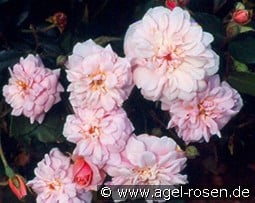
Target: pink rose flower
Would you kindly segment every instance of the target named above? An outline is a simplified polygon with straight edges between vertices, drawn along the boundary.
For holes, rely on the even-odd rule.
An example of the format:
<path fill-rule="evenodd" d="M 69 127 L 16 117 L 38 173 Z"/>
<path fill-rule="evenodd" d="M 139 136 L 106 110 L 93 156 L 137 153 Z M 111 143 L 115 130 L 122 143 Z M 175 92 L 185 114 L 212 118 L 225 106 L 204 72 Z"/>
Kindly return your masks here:
<path fill-rule="evenodd" d="M 93 173 L 92 169 L 91 168 L 87 162 L 82 158 L 77 158 L 74 163 L 73 172 L 74 170 L 74 181 L 78 184 L 84 186 L 89 186 L 87 185 L 91 184 Z"/>
<path fill-rule="evenodd" d="M 124 42 L 124 50 L 127 57 L 130 58 L 133 69 L 133 80 L 137 87 L 141 88 L 141 92 L 145 98 L 155 101 L 163 99 L 170 101 L 177 98 L 188 100 L 192 99 L 195 95 L 196 91 L 203 89 L 205 86 L 205 78 L 214 74 L 218 71 L 219 58 L 209 45 L 213 40 L 213 36 L 207 32 L 203 32 L 202 28 L 191 18 L 188 12 L 178 7 L 174 8 L 172 11 L 163 7 L 157 7 L 149 9 L 142 19 L 131 25 L 127 31 Z"/>
<path fill-rule="evenodd" d="M 76 115 L 71 115 L 67 116 L 66 122 L 63 130 L 63 134 L 67 139 L 69 141 L 77 144 L 74 150 L 74 154 L 76 153 L 90 158 L 92 162 L 99 166 L 103 166 L 108 159 L 109 153 L 114 152 L 120 152 L 125 148 L 126 142 L 130 135 L 134 129 L 132 124 L 128 118 L 125 111 L 122 108 L 108 112 L 101 108 L 96 110 L 87 109 L 79 110 Z"/>
<path fill-rule="evenodd" d="M 70 158 L 63 155 L 57 148 L 53 148 L 50 153 L 45 155 L 44 159 L 38 163 L 37 168 L 34 170 L 36 177 L 32 180 L 26 184 L 31 187 L 36 194 L 37 192 L 37 200 L 36 198 L 37 203 L 50 203 L 54 202 L 63 203 L 82 203 L 91 202 L 92 196 L 89 194 L 83 195 L 80 193 L 90 193 L 83 190 L 78 190 L 76 185 L 73 181 L 74 178 L 73 173 L 73 166 Z M 85 200 L 84 197 L 89 198 Z"/>
<path fill-rule="evenodd" d="M 84 157 L 81 155 L 73 153 L 74 161 L 73 171 L 74 177 L 74 181 L 77 185 L 77 187 L 82 189 L 89 190 L 97 190 L 97 187 L 101 185 L 102 185 L 103 182 L 106 176 L 105 172 L 102 172 L 104 171 L 100 169 L 94 164 L 86 157 Z"/>
<path fill-rule="evenodd" d="M 19 63 L 13 66 L 13 70 L 9 69 L 11 77 L 8 84 L 3 87 L 3 95 L 7 103 L 10 104 L 13 109 L 11 114 L 15 116 L 19 116 L 22 114 L 30 119 L 30 123 L 34 123 L 35 120 L 42 124 L 45 114 L 45 113 L 49 111 L 52 106 L 57 103 L 61 100 L 60 96 L 60 92 L 63 92 L 64 90 L 62 86 L 58 81 L 60 69 L 52 70 L 45 68 L 39 56 L 34 56 L 30 54 L 25 58 L 21 58 Z"/>
<path fill-rule="evenodd" d="M 177 100 L 167 104 L 162 104 L 162 109 L 169 110 L 171 117 L 168 127 L 175 127 L 179 136 L 187 143 L 197 141 L 203 141 L 203 139 L 207 142 L 209 142 L 210 137 L 216 133 L 220 138 L 220 131 L 228 122 L 232 117 L 238 113 L 243 105 L 242 99 L 237 91 L 229 86 L 228 83 L 224 82 L 220 83 L 220 79 L 218 75 L 216 75 L 209 78 L 208 80 L 206 89 L 202 91 L 197 93 L 196 97 L 190 101 Z"/>
<path fill-rule="evenodd" d="M 187 179 L 186 175 L 180 175 L 181 170 L 185 167 L 186 158 L 184 157 L 184 153 L 180 151 L 174 140 L 168 137 L 163 137 L 159 138 L 151 135 L 143 134 L 138 136 L 131 136 L 128 141 L 125 150 L 120 153 L 112 154 L 111 162 L 106 165 L 104 169 L 112 177 L 112 181 L 107 184 L 114 185 L 170 185 L 183 184 L 187 183 Z"/>
<path fill-rule="evenodd" d="M 129 61 L 125 58 L 118 57 L 116 53 L 115 54 L 109 44 L 105 49 L 95 44 L 91 39 L 82 43 L 78 43 L 74 46 L 73 53 L 69 58 L 66 65 L 68 69 L 67 72 L 67 78 L 71 83 L 68 88 L 70 95 L 69 100 L 74 108 L 97 108 L 102 107 L 109 111 L 117 107 L 122 106 L 123 101 L 127 99 L 133 87 L 131 68 Z"/>

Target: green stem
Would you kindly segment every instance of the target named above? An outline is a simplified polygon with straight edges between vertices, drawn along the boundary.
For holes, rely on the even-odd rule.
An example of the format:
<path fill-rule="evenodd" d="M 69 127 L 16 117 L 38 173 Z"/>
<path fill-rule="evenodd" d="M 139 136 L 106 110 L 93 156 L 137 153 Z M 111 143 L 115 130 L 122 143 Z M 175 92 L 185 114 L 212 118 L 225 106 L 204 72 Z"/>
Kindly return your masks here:
<path fill-rule="evenodd" d="M 3 152 L 1 140 L 1 131 L 0 134 L 0 157 L 4 166 L 5 170 L 5 174 L 10 178 L 14 176 L 15 174 L 12 169 L 13 168 L 10 168 L 7 162 Z"/>
<path fill-rule="evenodd" d="M 34 32 L 39 33 L 43 33 L 48 31 L 56 27 L 56 25 L 52 24 L 48 26 L 41 29 L 37 29 L 37 30 L 33 27 L 30 26 L 30 29 L 22 29 L 21 32 L 24 33 L 32 33 L 33 35 Z"/>
<path fill-rule="evenodd" d="M 7 186 L 8 185 L 8 181 L 2 181 L 4 182 L 0 182 L 0 186 Z"/>
<path fill-rule="evenodd" d="M 0 134 L 0 157 L 5 168 L 8 167 L 8 164 L 4 155 L 2 147 L 1 136 L 1 131 Z"/>

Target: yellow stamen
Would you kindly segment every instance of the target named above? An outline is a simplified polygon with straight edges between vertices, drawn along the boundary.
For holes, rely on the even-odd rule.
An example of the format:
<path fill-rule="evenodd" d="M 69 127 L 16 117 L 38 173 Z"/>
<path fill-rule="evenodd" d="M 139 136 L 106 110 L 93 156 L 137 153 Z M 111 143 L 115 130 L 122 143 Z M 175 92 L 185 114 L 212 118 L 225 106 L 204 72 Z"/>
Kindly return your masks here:
<path fill-rule="evenodd" d="M 59 179 L 55 179 L 55 180 L 48 184 L 48 187 L 52 190 L 59 190 L 61 188 L 62 184 L 60 180 Z"/>
<path fill-rule="evenodd" d="M 25 90 L 29 87 L 28 86 L 24 81 L 19 80 L 16 82 L 19 87 L 23 90 Z"/>
<path fill-rule="evenodd" d="M 89 77 L 92 81 L 90 85 L 90 87 L 92 91 L 103 90 L 105 93 L 106 89 L 104 85 L 105 77 L 105 73 L 98 70 L 93 73 L 89 75 Z M 94 77 L 99 76 L 97 79 Z"/>
<path fill-rule="evenodd" d="M 201 103 L 199 103 L 198 106 L 199 111 L 199 115 L 202 115 L 207 116 L 207 115 L 206 111 Z"/>
<path fill-rule="evenodd" d="M 139 175 L 139 178 L 143 179 L 141 180 L 146 180 L 150 178 L 151 176 L 152 178 L 152 174 L 151 169 L 152 168 L 146 167 L 142 168 L 137 168 L 133 169 L 133 172 Z"/>

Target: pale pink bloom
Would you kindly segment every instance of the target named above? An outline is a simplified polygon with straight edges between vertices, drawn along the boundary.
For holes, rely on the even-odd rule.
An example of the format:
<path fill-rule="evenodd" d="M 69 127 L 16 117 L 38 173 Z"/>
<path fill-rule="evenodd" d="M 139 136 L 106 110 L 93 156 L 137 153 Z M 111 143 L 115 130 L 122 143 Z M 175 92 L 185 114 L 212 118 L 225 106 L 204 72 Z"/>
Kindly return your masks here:
<path fill-rule="evenodd" d="M 220 138 L 220 131 L 228 122 L 232 117 L 238 113 L 243 105 L 242 99 L 237 91 L 229 86 L 229 84 L 225 82 L 220 83 L 220 79 L 218 75 L 216 75 L 209 78 L 206 89 L 202 91 L 197 93 L 196 97 L 189 101 L 177 100 L 167 104 L 162 103 L 162 110 L 169 110 L 171 117 L 168 127 L 175 127 L 179 136 L 187 143 L 197 141 L 203 141 L 204 139 L 207 143 L 212 135 L 217 134 Z"/>
<path fill-rule="evenodd" d="M 73 172 L 73 166 L 71 163 L 71 158 L 64 155 L 56 148 L 53 148 L 50 153 L 45 155 L 44 159 L 38 163 L 37 168 L 35 168 L 34 172 L 36 176 L 35 178 L 26 184 L 31 187 L 36 194 L 37 192 L 37 200 L 36 198 L 37 203 L 51 203 L 55 202 L 62 203 L 78 203 L 91 202 L 91 194 L 83 195 L 82 196 L 81 192 L 88 193 L 88 192 L 82 190 L 82 191 L 77 190 L 77 186 L 73 180 L 74 179 Z M 85 195 L 88 199 L 84 199 Z"/>
<path fill-rule="evenodd" d="M 3 95 L 7 103 L 10 104 L 13 109 L 11 114 L 15 116 L 19 116 L 22 114 L 30 119 L 30 123 L 34 123 L 34 121 L 42 122 L 45 116 L 45 113 L 49 111 L 52 106 L 57 103 L 61 100 L 60 96 L 60 92 L 63 92 L 64 90 L 62 86 L 58 81 L 60 69 L 52 70 L 45 68 L 39 56 L 34 56 L 30 54 L 25 58 L 21 58 L 19 63 L 13 66 L 13 70 L 9 69 L 11 77 L 8 84 L 3 87 Z"/>
<path fill-rule="evenodd" d="M 151 135 L 144 134 L 137 136 L 131 136 L 128 141 L 125 150 L 118 154 L 112 154 L 111 161 L 105 167 L 106 172 L 112 177 L 112 181 L 107 184 L 114 185 L 174 185 L 183 184 L 187 183 L 187 179 L 186 175 L 181 175 L 180 172 L 184 169 L 186 160 L 183 153 L 174 141 L 174 140 L 168 137 L 161 137 L 161 138 Z"/>
<path fill-rule="evenodd" d="M 93 162 L 99 166 L 103 166 L 108 159 L 109 153 L 114 152 L 120 152 L 125 148 L 126 142 L 130 135 L 134 129 L 132 124 L 128 118 L 125 111 L 121 108 L 108 112 L 102 108 L 98 109 L 79 109 L 76 115 L 71 115 L 67 116 L 66 122 L 63 130 L 63 134 L 67 139 L 69 141 L 77 144 L 73 154 L 77 154 L 89 157 Z"/>
<path fill-rule="evenodd" d="M 68 59 L 67 68 L 67 78 L 71 83 L 68 88 L 70 95 L 69 100 L 74 108 L 97 108 L 102 107 L 107 110 L 111 110 L 116 107 L 120 107 L 122 105 L 123 101 L 127 99 L 133 86 L 131 67 L 130 62 L 125 58 L 118 57 L 118 56 L 112 49 L 110 45 L 105 48 L 98 46 L 92 40 L 88 40 L 82 43 L 78 43 L 74 46 L 73 53 Z"/>
<path fill-rule="evenodd" d="M 213 36 L 207 32 L 203 32 L 202 28 L 191 18 L 188 12 L 178 7 L 174 8 L 172 11 L 163 7 L 156 7 L 149 9 L 142 19 L 131 25 L 127 31 L 124 42 L 124 50 L 127 57 L 129 58 L 134 69 L 133 74 L 133 80 L 137 87 L 141 88 L 141 92 L 145 98 L 153 101 L 162 99 L 170 101 L 177 98 L 188 100 L 195 96 L 195 92 L 205 87 L 205 78 L 214 74 L 218 71 L 219 58 L 209 45 L 213 40 Z"/>

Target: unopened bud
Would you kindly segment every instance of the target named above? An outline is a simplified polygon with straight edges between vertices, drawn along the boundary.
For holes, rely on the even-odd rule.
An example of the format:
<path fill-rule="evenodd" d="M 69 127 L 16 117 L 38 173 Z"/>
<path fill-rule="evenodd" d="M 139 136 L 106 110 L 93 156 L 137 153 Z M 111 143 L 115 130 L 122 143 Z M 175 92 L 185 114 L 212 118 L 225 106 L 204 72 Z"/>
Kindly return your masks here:
<path fill-rule="evenodd" d="M 19 200 L 20 200 L 26 196 L 27 194 L 27 190 L 24 179 L 19 175 L 15 174 L 17 175 L 12 176 L 14 177 L 9 178 L 8 183 L 9 186 L 11 190 Z"/>
<path fill-rule="evenodd" d="M 171 10 L 173 10 L 175 7 L 180 6 L 178 7 L 183 7 L 187 6 L 187 5 L 189 2 L 189 0 L 166 0 L 165 2 L 165 6 Z"/>
<path fill-rule="evenodd" d="M 47 19 L 47 21 L 53 24 L 58 28 L 61 33 L 63 32 L 67 24 L 67 15 L 66 17 L 65 13 L 61 12 L 58 12 L 56 13 L 52 16 Z"/>
<path fill-rule="evenodd" d="M 59 55 L 56 60 L 57 67 L 58 66 L 64 66 L 67 60 L 67 57 L 62 55 Z"/>
<path fill-rule="evenodd" d="M 187 158 L 192 159 L 193 159 L 200 155 L 198 149 L 194 146 L 188 146 L 186 149 L 186 154 Z"/>
<path fill-rule="evenodd" d="M 226 28 L 226 33 L 227 37 L 233 37 L 240 33 L 240 25 L 239 25 L 236 23 L 232 21 L 232 22 L 229 23 Z"/>
<path fill-rule="evenodd" d="M 178 4 L 177 0 L 166 0 L 165 2 L 165 6 L 171 10 L 173 10 Z"/>
<path fill-rule="evenodd" d="M 244 25 L 250 22 L 251 18 L 251 15 L 249 11 L 244 9 L 241 9 L 237 10 L 234 12 L 232 17 L 233 21 L 239 24 Z"/>

